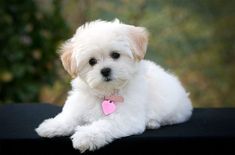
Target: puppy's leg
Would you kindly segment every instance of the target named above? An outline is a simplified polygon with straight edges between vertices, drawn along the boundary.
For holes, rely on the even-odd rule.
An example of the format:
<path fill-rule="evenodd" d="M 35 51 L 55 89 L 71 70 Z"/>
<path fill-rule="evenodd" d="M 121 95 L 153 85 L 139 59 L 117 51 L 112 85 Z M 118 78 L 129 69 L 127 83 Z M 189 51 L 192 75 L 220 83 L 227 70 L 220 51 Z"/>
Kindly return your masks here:
<path fill-rule="evenodd" d="M 78 108 L 77 107 L 77 98 L 74 97 L 76 96 L 70 95 L 63 108 L 63 111 L 59 114 L 56 117 L 45 120 L 40 124 L 38 128 L 35 129 L 38 134 L 43 137 L 44 137 L 65 136 L 70 135 L 74 132 L 75 128 L 79 123 L 78 118 L 80 114 L 79 114 L 80 112 L 76 109 L 80 109 Z"/>
<path fill-rule="evenodd" d="M 73 118 L 69 116 L 65 116 L 65 115 L 63 112 L 59 114 L 56 117 L 44 120 L 39 126 L 39 127 L 35 129 L 39 136 L 40 135 L 42 137 L 48 137 L 50 138 L 56 136 L 62 136 L 71 135 L 74 131 L 75 127 L 77 124 L 73 119 Z"/>
<path fill-rule="evenodd" d="M 143 118 L 139 118 L 127 117 L 126 116 L 122 117 L 119 115 L 115 115 L 117 116 L 111 115 L 113 116 L 108 116 L 89 125 L 85 126 L 80 126 L 76 128 L 76 131 L 71 138 L 73 143 L 73 147 L 80 150 L 81 152 L 85 152 L 87 150 L 91 150 L 91 151 L 99 148 L 112 141 L 117 138 L 129 136 L 130 135 L 142 133 L 145 129 L 145 123 Z"/>

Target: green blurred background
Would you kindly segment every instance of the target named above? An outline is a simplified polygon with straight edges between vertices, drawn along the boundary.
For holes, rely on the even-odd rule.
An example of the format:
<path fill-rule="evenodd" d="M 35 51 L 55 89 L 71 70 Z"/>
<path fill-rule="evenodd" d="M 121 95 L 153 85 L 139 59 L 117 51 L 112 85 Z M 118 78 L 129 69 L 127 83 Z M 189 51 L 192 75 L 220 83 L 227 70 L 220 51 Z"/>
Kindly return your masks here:
<path fill-rule="evenodd" d="M 146 57 L 147 59 L 151 59 L 179 77 L 183 84 L 190 93 L 191 98 L 195 107 L 235 107 L 235 10 L 235 1 L 231 0 L 119 0 L 53 0 L 2 0 L 0 3 L 0 104 L 19 103 L 28 102 L 32 103 L 43 102 L 48 102 L 54 104 L 63 105 L 67 92 L 70 88 L 69 81 L 71 80 L 67 73 L 63 69 L 57 53 L 58 46 L 65 40 L 72 36 L 78 26 L 88 21 L 97 19 L 112 20 L 118 17 L 122 22 L 146 27 L 150 33 L 150 40 Z"/>

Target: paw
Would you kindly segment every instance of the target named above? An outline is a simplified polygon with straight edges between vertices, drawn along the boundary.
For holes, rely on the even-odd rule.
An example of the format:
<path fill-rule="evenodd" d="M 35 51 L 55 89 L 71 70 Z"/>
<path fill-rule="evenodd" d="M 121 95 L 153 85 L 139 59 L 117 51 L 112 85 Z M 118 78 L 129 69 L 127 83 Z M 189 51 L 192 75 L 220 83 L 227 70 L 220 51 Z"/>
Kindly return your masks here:
<path fill-rule="evenodd" d="M 155 129 L 160 128 L 160 125 L 157 120 L 150 119 L 147 124 L 147 128 L 150 129 Z"/>
<path fill-rule="evenodd" d="M 42 137 L 47 137 L 49 138 L 57 136 L 62 136 L 67 135 L 71 132 L 71 128 L 70 130 L 66 129 L 65 125 L 58 121 L 59 120 L 52 119 L 48 119 L 44 121 L 39 125 L 39 127 L 34 130 Z"/>
<path fill-rule="evenodd" d="M 54 122 L 53 123 L 53 119 L 48 119 L 44 121 L 39 125 L 39 127 L 34 130 L 38 133 L 38 135 L 42 137 L 46 137 L 50 138 L 55 136 L 56 134 L 57 136 L 56 126 Z"/>
<path fill-rule="evenodd" d="M 90 151 L 94 151 L 94 150 L 98 149 L 106 144 L 105 137 L 100 133 L 95 133 L 94 131 L 90 131 L 85 129 L 87 127 L 80 127 L 79 126 L 80 130 L 78 129 L 76 133 L 71 137 L 73 146 L 74 148 L 79 150 L 82 154 L 83 153 L 88 150 Z"/>

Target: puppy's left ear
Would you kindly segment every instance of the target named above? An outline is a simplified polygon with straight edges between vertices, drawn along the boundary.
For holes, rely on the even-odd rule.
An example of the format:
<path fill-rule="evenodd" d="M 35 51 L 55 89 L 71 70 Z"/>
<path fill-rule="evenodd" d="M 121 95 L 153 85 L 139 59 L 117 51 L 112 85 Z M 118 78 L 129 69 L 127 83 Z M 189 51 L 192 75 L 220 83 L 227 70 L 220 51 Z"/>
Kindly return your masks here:
<path fill-rule="evenodd" d="M 149 36 L 148 32 L 145 28 L 141 27 L 130 26 L 128 30 L 129 37 L 131 42 L 131 46 L 134 58 L 138 61 L 139 61 L 144 58 L 144 57 L 146 53 L 148 41 L 148 36 Z"/>

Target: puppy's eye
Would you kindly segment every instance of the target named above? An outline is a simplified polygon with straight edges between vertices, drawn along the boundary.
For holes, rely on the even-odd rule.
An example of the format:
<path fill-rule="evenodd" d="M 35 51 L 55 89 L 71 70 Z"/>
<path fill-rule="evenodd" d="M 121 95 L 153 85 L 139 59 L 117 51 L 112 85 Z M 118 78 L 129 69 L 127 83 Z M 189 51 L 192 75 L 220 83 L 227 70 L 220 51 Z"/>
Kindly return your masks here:
<path fill-rule="evenodd" d="M 118 59 L 120 56 L 120 54 L 116 52 L 112 52 L 111 55 L 112 58 L 114 59 Z"/>
<path fill-rule="evenodd" d="M 94 58 L 92 58 L 89 60 L 89 64 L 92 66 L 94 66 L 97 62 L 98 61 Z"/>

